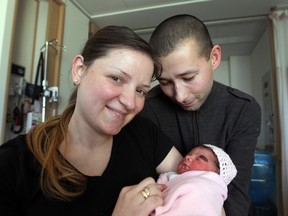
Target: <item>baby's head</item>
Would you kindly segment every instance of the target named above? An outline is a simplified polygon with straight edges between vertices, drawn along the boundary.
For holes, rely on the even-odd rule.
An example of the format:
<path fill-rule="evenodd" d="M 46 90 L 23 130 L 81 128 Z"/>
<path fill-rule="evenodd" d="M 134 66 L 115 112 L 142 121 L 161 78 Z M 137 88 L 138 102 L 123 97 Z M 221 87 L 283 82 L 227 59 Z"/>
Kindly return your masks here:
<path fill-rule="evenodd" d="M 178 166 L 177 173 L 180 174 L 188 171 L 195 170 L 208 171 L 212 171 L 218 173 L 222 178 L 227 185 L 229 184 L 236 175 L 237 171 L 236 168 L 228 154 L 220 148 L 210 144 L 203 144 L 205 145 L 198 146 L 192 149 L 183 159 Z"/>

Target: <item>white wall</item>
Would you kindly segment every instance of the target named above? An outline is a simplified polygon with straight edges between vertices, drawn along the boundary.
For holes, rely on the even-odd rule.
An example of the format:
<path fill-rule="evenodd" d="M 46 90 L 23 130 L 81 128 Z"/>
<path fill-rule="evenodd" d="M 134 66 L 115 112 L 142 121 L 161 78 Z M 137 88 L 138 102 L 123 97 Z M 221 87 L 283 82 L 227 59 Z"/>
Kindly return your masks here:
<path fill-rule="evenodd" d="M 230 86 L 230 76 L 229 65 L 229 61 L 225 60 L 226 61 L 222 61 L 220 65 L 218 67 L 214 72 L 214 78 L 215 80 L 228 86 Z"/>
<path fill-rule="evenodd" d="M 0 133 L 0 144 L 2 144 L 4 140 L 5 131 L 6 115 L 7 97 L 8 93 L 8 88 L 10 77 L 10 60 L 11 46 L 13 26 L 14 15 L 16 3 L 16 0 L 1 0 L 0 3 L 0 73 L 1 77 L 0 82 L 0 120 L 1 126 Z"/>
<path fill-rule="evenodd" d="M 240 90 L 251 95 L 253 95 L 252 88 L 252 83 L 250 60 L 250 56 L 231 56 L 229 60 L 222 61 L 218 68 L 214 72 L 214 78 L 215 80 L 224 84 Z"/>
<path fill-rule="evenodd" d="M 272 67 L 271 62 L 271 53 L 269 43 L 269 33 L 267 29 L 259 40 L 250 57 L 251 59 L 251 77 L 254 82 L 252 87 L 253 95 L 259 103 L 262 109 L 262 121 L 261 134 L 258 139 L 258 143 L 257 147 L 262 149 L 265 148 L 265 145 L 272 145 L 275 143 L 269 143 L 269 130 L 267 127 L 267 115 L 270 115 L 266 112 L 270 112 L 269 107 L 264 103 L 264 99 L 263 84 L 262 80 L 267 73 L 271 76 Z"/>
<path fill-rule="evenodd" d="M 89 19 L 84 15 L 69 1 L 67 1 L 66 9 L 65 14 L 65 22 L 63 43 L 66 47 L 66 51 L 62 52 L 62 57 L 60 71 L 60 80 L 59 93 L 60 99 L 58 109 L 58 114 L 62 113 L 64 109 L 68 103 L 69 97 L 73 89 L 73 83 L 71 77 L 71 67 L 72 61 L 75 55 L 79 54 L 84 46 L 87 39 L 88 39 L 89 25 Z"/>
<path fill-rule="evenodd" d="M 238 89 L 248 94 L 253 95 L 252 90 L 252 81 L 250 65 L 250 56 L 231 56 L 230 59 L 229 69 L 230 73 L 231 81 L 231 87 Z"/>
<path fill-rule="evenodd" d="M 270 110 L 263 100 L 264 91 L 263 90 L 263 79 L 270 76 L 271 72 L 271 58 L 269 42 L 269 35 L 267 29 L 262 36 L 253 50 L 250 56 L 233 56 L 227 61 L 222 61 L 219 67 L 214 73 L 214 78 L 215 80 L 232 87 L 236 88 L 253 96 L 257 100 L 260 105 L 262 109 L 262 116 L 261 133 L 258 139 L 257 148 L 262 149 L 274 143 L 271 143 L 271 138 L 267 132 L 271 131 L 267 127 L 267 120 Z"/>

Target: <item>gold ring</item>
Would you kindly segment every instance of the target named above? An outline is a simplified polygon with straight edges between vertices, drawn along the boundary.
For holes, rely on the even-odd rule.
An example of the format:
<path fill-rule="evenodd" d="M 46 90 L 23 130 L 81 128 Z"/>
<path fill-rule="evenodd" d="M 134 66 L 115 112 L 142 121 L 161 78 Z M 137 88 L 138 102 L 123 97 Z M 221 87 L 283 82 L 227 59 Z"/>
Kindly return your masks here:
<path fill-rule="evenodd" d="M 148 187 L 145 187 L 141 192 L 143 197 L 144 197 L 145 201 L 150 195 L 150 192 Z"/>

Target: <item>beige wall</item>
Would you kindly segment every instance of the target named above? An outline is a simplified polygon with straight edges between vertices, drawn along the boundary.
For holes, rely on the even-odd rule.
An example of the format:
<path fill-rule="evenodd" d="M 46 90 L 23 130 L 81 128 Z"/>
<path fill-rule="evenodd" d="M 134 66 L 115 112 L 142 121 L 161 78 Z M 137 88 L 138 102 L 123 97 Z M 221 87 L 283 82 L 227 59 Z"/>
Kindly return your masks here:
<path fill-rule="evenodd" d="M 40 50 L 45 41 L 45 33 L 46 29 L 48 5 L 46 1 L 40 1 L 38 18 L 38 26 L 36 21 L 37 11 L 37 5 L 35 0 L 0 0 L 0 44 L 1 54 L 0 52 L 1 66 L 0 93 L 0 111 L 1 129 L 0 134 L 1 140 L 1 144 L 8 139 L 12 138 L 16 135 L 10 131 L 10 125 L 6 123 L 6 112 L 13 109 L 15 96 L 8 96 L 10 82 L 10 64 L 12 62 L 21 66 L 25 67 L 25 80 L 29 82 L 34 82 L 34 78 L 36 71 Z M 67 47 L 62 53 L 62 60 L 60 72 L 60 84 L 59 88 L 60 98 L 58 113 L 61 113 L 67 104 L 70 93 L 73 88 L 72 82 L 70 78 L 70 70 L 73 57 L 80 52 L 88 37 L 89 27 L 89 19 L 76 8 L 70 1 L 66 1 L 65 13 L 64 36 L 63 44 Z M 12 41 L 12 24 L 14 13 L 14 7 L 18 1 L 20 10 L 15 12 L 17 19 L 14 37 Z M 13 45 L 14 49 L 10 49 L 10 44 Z M 11 53 L 11 62 L 8 58 Z M 74 30 L 77 25 L 77 31 Z M 35 35 L 35 27 L 37 30 Z M 33 46 L 35 40 L 35 46 Z"/>
<path fill-rule="evenodd" d="M 84 46 L 85 43 L 88 38 L 89 26 L 89 19 L 81 12 L 69 1 L 67 1 L 66 4 L 65 20 L 64 27 L 64 34 L 63 45 L 65 45 L 65 50 L 62 54 L 62 59 L 60 71 L 60 79 L 59 94 L 60 98 L 58 106 L 58 114 L 62 113 L 68 102 L 69 97 L 73 89 L 73 85 L 70 72 L 71 68 L 72 61 L 75 55 L 79 54 Z M 77 26 L 77 30 L 75 32 L 75 26 Z"/>
<path fill-rule="evenodd" d="M 20 0 L 18 7 L 22 9 L 17 11 L 17 16 L 15 33 L 14 38 L 14 44 L 12 62 L 18 65 L 25 67 L 25 78 L 28 82 L 32 82 L 32 78 L 31 76 L 33 69 L 32 61 L 32 57 L 34 45 L 34 37 L 36 18 L 37 5 L 35 0 Z"/>
<path fill-rule="evenodd" d="M 0 131 L 0 143 L 3 143 L 4 139 L 4 134 L 5 128 L 4 126 L 6 122 L 6 110 L 8 90 L 8 85 L 10 77 L 10 61 L 11 46 L 13 26 L 15 6 L 16 6 L 16 0 L 1 0 L 0 3 L 0 72 L 1 76 L 0 83 L 0 122 L 1 126 Z"/>

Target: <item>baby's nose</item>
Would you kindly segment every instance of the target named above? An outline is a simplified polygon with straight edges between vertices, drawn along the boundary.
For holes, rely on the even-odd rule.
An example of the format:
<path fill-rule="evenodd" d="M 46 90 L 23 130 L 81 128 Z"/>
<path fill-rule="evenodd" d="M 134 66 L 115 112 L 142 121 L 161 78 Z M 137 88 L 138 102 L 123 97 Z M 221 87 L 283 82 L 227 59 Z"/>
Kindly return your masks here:
<path fill-rule="evenodd" d="M 186 156 L 185 159 L 187 161 L 192 161 L 192 157 L 190 156 Z"/>

